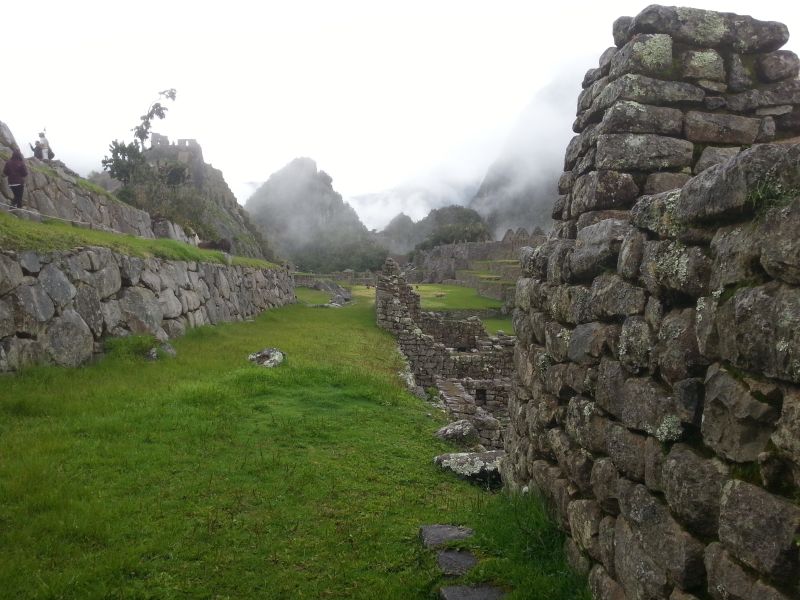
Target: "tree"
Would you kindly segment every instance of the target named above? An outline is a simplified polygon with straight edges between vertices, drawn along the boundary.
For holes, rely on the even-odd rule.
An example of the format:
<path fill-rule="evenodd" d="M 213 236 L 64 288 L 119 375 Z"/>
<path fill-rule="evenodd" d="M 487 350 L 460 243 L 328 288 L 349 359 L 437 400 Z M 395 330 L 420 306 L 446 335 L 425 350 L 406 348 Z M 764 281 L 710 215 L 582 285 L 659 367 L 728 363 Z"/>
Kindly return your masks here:
<path fill-rule="evenodd" d="M 154 175 L 147 166 L 144 156 L 145 142 L 149 138 L 153 120 L 165 118 L 168 108 L 162 105 L 160 101 L 155 101 L 150 106 L 145 114 L 140 117 L 140 123 L 131 130 L 134 134 L 135 139 L 131 143 L 115 140 L 110 144 L 109 149 L 111 156 L 106 156 L 102 161 L 103 168 L 126 186 L 139 176 L 143 176 L 149 179 Z M 159 92 L 159 99 L 176 100 L 176 90 L 173 88 Z"/>

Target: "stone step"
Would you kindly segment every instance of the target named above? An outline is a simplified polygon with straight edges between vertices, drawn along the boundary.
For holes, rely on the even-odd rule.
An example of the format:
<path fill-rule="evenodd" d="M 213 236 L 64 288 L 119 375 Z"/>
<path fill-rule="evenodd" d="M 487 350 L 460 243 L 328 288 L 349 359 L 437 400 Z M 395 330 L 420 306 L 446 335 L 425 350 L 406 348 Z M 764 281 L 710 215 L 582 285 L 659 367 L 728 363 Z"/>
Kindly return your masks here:
<path fill-rule="evenodd" d="M 420 527 L 419 536 L 423 544 L 427 548 L 437 548 L 451 541 L 463 540 L 470 537 L 475 533 L 472 529 L 460 526 L 436 524 L 424 525 Z"/>
<path fill-rule="evenodd" d="M 440 588 L 439 593 L 440 600 L 498 600 L 505 597 L 505 592 L 501 589 L 493 586 L 483 585 L 474 587 L 468 586 L 449 586 Z"/>
<path fill-rule="evenodd" d="M 445 576 L 454 577 L 463 576 L 473 567 L 478 563 L 477 558 L 470 552 L 466 550 L 440 550 L 437 556 L 437 563 L 442 572 Z"/>

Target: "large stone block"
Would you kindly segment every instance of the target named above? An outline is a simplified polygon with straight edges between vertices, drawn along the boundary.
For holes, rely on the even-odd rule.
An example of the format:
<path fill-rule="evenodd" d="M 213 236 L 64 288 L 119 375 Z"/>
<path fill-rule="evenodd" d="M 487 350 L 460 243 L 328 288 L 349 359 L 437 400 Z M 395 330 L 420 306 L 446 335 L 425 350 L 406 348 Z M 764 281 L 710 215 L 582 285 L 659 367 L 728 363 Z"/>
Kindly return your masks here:
<path fill-rule="evenodd" d="M 48 325 L 42 340 L 42 347 L 56 364 L 69 367 L 75 367 L 85 362 L 91 357 L 94 346 L 94 340 L 91 330 L 76 311 L 72 309 L 66 309 L 62 314 L 51 321 Z"/>
<path fill-rule="evenodd" d="M 712 166 L 725 162 L 735 157 L 742 149 L 738 147 L 723 147 L 707 146 L 703 151 L 700 157 L 694 167 L 694 173 L 698 174 Z"/>
<path fill-rule="evenodd" d="M 768 240 L 768 243 L 758 244 L 760 252 L 760 263 L 764 270 L 772 277 L 794 285 L 800 285 L 800 245 L 797 238 L 797 233 L 800 229 L 800 190 L 797 190 L 798 197 L 785 206 L 777 207 L 767 211 L 757 230 L 756 237 L 762 240 Z"/>
<path fill-rule="evenodd" d="M 712 263 L 701 248 L 696 246 L 685 246 L 679 242 L 667 241 L 653 241 L 644 243 L 643 257 L 640 269 L 641 279 L 650 293 L 660 297 L 665 297 L 677 294 L 682 296 L 697 297 L 708 294 Z"/>
<path fill-rule="evenodd" d="M 676 219 L 675 210 L 676 204 L 680 194 L 679 188 L 667 191 L 652 195 L 646 195 L 639 198 L 631 210 L 630 222 L 637 227 L 655 233 L 662 238 L 677 237 L 684 226 Z"/>
<path fill-rule="evenodd" d="M 610 78 L 617 78 L 624 74 L 633 73 L 665 78 L 671 73 L 673 65 L 673 54 L 672 39 L 669 35 L 661 34 L 645 34 L 636 36 L 623 46 L 613 57 L 610 62 Z"/>
<path fill-rule="evenodd" d="M 712 239 L 711 246 L 713 261 L 710 283 L 710 290 L 721 290 L 728 286 L 737 286 L 745 283 L 754 284 L 764 279 L 759 267 L 759 260 L 761 256 L 763 242 L 767 239 L 758 232 L 755 223 L 745 223 L 738 225 L 732 225 L 719 228 Z M 770 238 L 769 245 L 775 243 Z M 776 228 L 782 227 L 778 223 Z"/>
<path fill-rule="evenodd" d="M 760 144 L 740 153 L 727 162 L 710 167 L 691 180 L 684 186 L 676 203 L 675 213 L 679 221 L 688 223 L 746 216 L 753 213 L 785 190 L 796 188 L 800 183 L 800 145 Z"/>
<path fill-rule="evenodd" d="M 14 289 L 23 281 L 23 273 L 19 264 L 10 257 L 0 254 L 0 296 L 4 295 Z"/>
<path fill-rule="evenodd" d="M 623 277 L 630 280 L 635 279 L 638 277 L 644 250 L 644 244 L 647 240 L 646 235 L 638 230 L 632 230 L 627 234 L 623 240 L 618 257 L 617 268 L 617 272 Z"/>
<path fill-rule="evenodd" d="M 704 459 L 693 452 L 689 447 L 682 444 L 675 444 L 662 464 L 662 478 L 665 497 L 674 515 L 692 531 L 701 536 L 716 537 L 719 522 L 720 496 L 729 474 L 728 468 L 719 459 Z"/>
<path fill-rule="evenodd" d="M 658 340 L 654 352 L 655 362 L 658 366 L 661 377 L 671 384 L 695 376 L 704 374 L 708 361 L 700 354 L 695 333 L 695 309 L 688 308 L 681 310 L 674 310 L 664 316 L 658 335 Z"/>
<path fill-rule="evenodd" d="M 603 515 L 601 510 L 597 503 L 591 500 L 575 500 L 568 505 L 568 518 L 573 539 L 580 549 L 596 560 L 600 560 L 599 537 L 599 525 Z"/>
<path fill-rule="evenodd" d="M 590 572 L 588 580 L 592 598 L 599 600 L 627 600 L 624 590 L 607 572 L 601 565 L 595 565 Z"/>
<path fill-rule="evenodd" d="M 722 492 L 719 531 L 719 539 L 736 557 L 749 566 L 777 581 L 796 584 L 800 570 L 797 541 L 800 531 L 800 508 L 785 499 L 773 495 L 758 487 L 742 481 L 732 480 L 725 485 Z"/>
<path fill-rule="evenodd" d="M 787 50 L 780 50 L 772 53 L 759 56 L 756 62 L 757 72 L 762 81 L 769 82 L 775 82 L 785 79 L 796 78 L 800 70 L 800 60 L 794 52 Z"/>
<path fill-rule="evenodd" d="M 683 53 L 680 58 L 681 66 L 681 73 L 683 77 L 687 78 L 720 82 L 726 82 L 726 75 L 723 57 L 715 50 L 709 48 L 701 50 L 689 50 Z"/>
<path fill-rule="evenodd" d="M 682 172 L 658 172 L 649 174 L 644 186 L 643 193 L 647 195 L 652 195 L 682 188 L 692 176 L 690 174 Z"/>
<path fill-rule="evenodd" d="M 628 100 L 648 105 L 683 104 L 702 103 L 705 93 L 702 89 L 689 83 L 663 80 L 635 74 L 626 74 L 610 83 L 600 92 L 587 113 L 589 115 L 606 110 L 619 100 Z"/>
<path fill-rule="evenodd" d="M 593 280 L 591 288 L 591 305 L 595 315 L 599 318 L 616 318 L 643 313 L 646 302 L 646 295 L 644 290 L 627 282 L 616 274 L 604 273 Z"/>
<path fill-rule="evenodd" d="M 677 41 L 694 46 L 731 49 L 737 52 L 766 52 L 778 49 L 789 40 L 788 28 L 784 24 L 771 21 L 762 21 L 746 16 L 700 9 L 669 6 L 651 5 L 646 8 L 633 19 L 629 34 L 644 33 L 667 33 Z"/>
<path fill-rule="evenodd" d="M 767 376 L 800 383 L 800 289 L 772 282 L 755 288 L 744 288 L 737 290 L 729 300 L 717 308 L 715 319 L 716 328 L 719 339 L 719 355 L 741 369 L 762 373 Z"/>
<path fill-rule="evenodd" d="M 567 358 L 572 362 L 587 365 L 593 365 L 598 364 L 603 354 L 615 354 L 620 329 L 619 325 L 594 322 L 577 325 L 570 336 L 567 352 Z"/>
<path fill-rule="evenodd" d="M 728 108 L 736 112 L 750 112 L 760 108 L 785 105 L 795 105 L 800 103 L 800 79 L 789 79 L 777 83 L 764 85 L 757 88 L 726 96 L 725 100 Z"/>
<path fill-rule="evenodd" d="M 118 301 L 120 312 L 125 326 L 132 332 L 136 334 L 157 334 L 161 329 L 161 322 L 163 318 L 162 310 L 157 298 L 149 289 L 138 287 L 125 288 Z"/>
<path fill-rule="evenodd" d="M 651 354 L 655 346 L 655 337 L 650 327 L 644 318 L 640 316 L 634 316 L 625 318 L 621 329 L 618 348 L 618 354 L 620 362 L 630 373 L 637 374 L 649 369 L 651 365 Z"/>
<path fill-rule="evenodd" d="M 621 478 L 618 486 L 621 517 L 617 521 L 617 526 L 622 521 L 629 525 L 633 540 L 639 543 L 645 555 L 649 557 L 663 580 L 673 583 L 684 589 L 690 589 L 702 583 L 704 576 L 703 555 L 704 545 L 680 527 L 663 504 L 641 484 L 636 484 Z M 620 546 L 620 527 L 616 531 L 616 544 L 618 551 Z"/>
<path fill-rule="evenodd" d="M 711 597 L 716 600 L 790 600 L 789 596 L 784 595 L 769 585 L 757 580 L 736 562 L 720 543 L 714 542 L 705 549 L 704 559 L 708 583 L 707 588 Z"/>
<path fill-rule="evenodd" d="M 548 354 L 555 362 L 564 362 L 567 358 L 567 352 L 572 332 L 570 329 L 564 327 L 558 323 L 550 321 L 545 326 L 545 346 Z"/>
<path fill-rule="evenodd" d="M 618 495 L 617 487 L 618 489 L 619 473 L 610 458 L 600 458 L 594 462 L 590 478 L 590 482 L 594 496 L 597 501 L 604 511 L 615 515 L 619 512 Z"/>
<path fill-rule="evenodd" d="M 755 398 L 750 392 L 746 384 L 718 365 L 713 365 L 708 370 L 705 382 L 705 400 L 702 421 L 702 431 L 704 443 L 729 460 L 740 462 L 755 461 L 760 453 L 764 451 L 772 433 L 774 424 L 778 417 L 778 411 L 772 406 Z"/>
<path fill-rule="evenodd" d="M 730 144 L 752 144 L 760 132 L 761 119 L 734 115 L 688 111 L 685 118 L 686 137 L 693 142 L 700 142 Z"/>
<path fill-rule="evenodd" d="M 591 399 L 580 396 L 574 396 L 569 402 L 566 413 L 565 429 L 570 437 L 582 447 L 596 453 L 603 453 L 606 448 L 606 420 L 596 405 Z"/>
<path fill-rule="evenodd" d="M 103 315 L 99 295 L 97 291 L 94 287 L 84 284 L 80 284 L 77 288 L 74 303 L 75 309 L 84 321 L 89 327 L 96 338 L 99 338 L 103 332 Z"/>
<path fill-rule="evenodd" d="M 625 591 L 625 598 L 646 599 L 660 599 L 667 598 L 671 587 L 665 571 L 648 552 L 646 546 L 634 530 L 633 526 L 624 517 L 616 517 L 614 537 L 615 543 L 614 563 L 617 579 Z"/>
<path fill-rule="evenodd" d="M 14 315 L 14 325 L 16 331 L 36 336 L 43 325 L 49 321 L 55 314 L 54 304 L 42 286 L 38 283 L 33 283 L 29 285 L 18 285 L 8 296 Z"/>
<path fill-rule="evenodd" d="M 616 265 L 618 255 L 623 239 L 632 228 L 625 220 L 608 219 L 583 229 L 578 234 L 575 249 L 570 258 L 570 272 L 575 281 L 587 281 L 598 275 L 605 269 Z"/>
<path fill-rule="evenodd" d="M 683 112 L 677 109 L 666 107 L 654 106 L 628 100 L 620 100 L 607 109 L 599 126 L 598 133 L 608 134 L 615 133 L 649 133 L 670 136 L 680 136 L 683 132 Z"/>
<path fill-rule="evenodd" d="M 778 450 L 792 462 L 795 484 L 800 486 L 800 390 L 793 388 L 784 392 L 781 415 L 771 439 Z"/>
<path fill-rule="evenodd" d="M 574 325 L 593 321 L 594 318 L 590 303 L 591 292 L 588 287 L 577 285 L 572 286 L 563 285 L 550 288 L 550 294 L 547 300 L 547 308 L 551 316 L 558 321 Z"/>
<path fill-rule="evenodd" d="M 573 218 L 578 216 L 585 212 L 606 209 L 616 209 L 629 207 L 638 195 L 639 189 L 631 175 L 614 171 L 592 171 L 577 178 L 571 197 L 570 214 Z"/>
<path fill-rule="evenodd" d="M 609 422 L 606 431 L 606 451 L 617 470 L 629 478 L 638 481 L 644 481 L 645 473 L 644 453 L 646 437 L 632 432 L 625 427 L 613 422 Z"/>
<path fill-rule="evenodd" d="M 664 169 L 681 168 L 691 166 L 692 162 L 694 145 L 687 140 L 650 134 L 603 134 L 598 137 L 596 163 L 598 168 L 619 171 L 658 171 Z"/>
<path fill-rule="evenodd" d="M 590 479 L 593 462 L 592 456 L 585 450 L 576 445 L 562 429 L 549 429 L 546 434 L 548 444 L 554 455 L 562 472 L 581 490 L 585 492 L 591 489 Z"/>

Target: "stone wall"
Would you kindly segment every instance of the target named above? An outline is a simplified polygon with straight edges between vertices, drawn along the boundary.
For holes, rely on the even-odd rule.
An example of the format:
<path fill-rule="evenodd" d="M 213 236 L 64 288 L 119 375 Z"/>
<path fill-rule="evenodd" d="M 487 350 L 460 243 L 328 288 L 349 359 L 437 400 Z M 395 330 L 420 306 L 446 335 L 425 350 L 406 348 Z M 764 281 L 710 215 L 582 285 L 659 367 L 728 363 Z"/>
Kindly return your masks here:
<path fill-rule="evenodd" d="M 43 254 L 30 251 L 18 253 L 0 251 L 0 371 L 13 371 L 30 364 L 49 363 L 75 367 L 101 351 L 103 338 L 136 334 L 151 334 L 161 340 L 182 335 L 187 328 L 252 317 L 267 309 L 294 301 L 294 286 L 290 273 L 284 268 L 264 269 L 216 264 L 138 258 L 121 255 L 102 247 L 90 247 L 71 251 Z"/>
<path fill-rule="evenodd" d="M 383 273 L 379 276 L 376 288 L 376 314 L 378 326 L 391 332 L 396 336 L 400 350 L 408 360 L 416 386 L 425 389 L 436 387 L 451 417 L 455 419 L 466 418 L 474 424 L 483 443 L 491 447 L 502 447 L 501 428 L 508 422 L 506 403 L 511 383 L 510 376 L 513 369 L 514 337 L 505 335 L 488 337 L 479 319 L 453 320 L 440 314 L 421 311 L 419 296 L 405 280 L 394 259 L 387 259 Z"/>
<path fill-rule="evenodd" d="M 613 25 L 617 47 L 607 50 L 585 79 L 575 128 L 579 133 L 568 148 L 553 238 L 523 253 L 523 277 L 517 283 L 514 320 L 517 335 L 515 385 L 509 408 L 504 479 L 510 488 L 535 488 L 551 501 L 568 537 L 566 550 L 574 566 L 588 573 L 593 596 L 599 599 L 786 599 L 799 597 L 800 481 L 800 188 L 800 144 L 751 144 L 796 135 L 800 102 L 797 56 L 777 50 L 789 37 L 784 25 L 714 12 L 651 6 L 634 18 L 622 18 Z"/>

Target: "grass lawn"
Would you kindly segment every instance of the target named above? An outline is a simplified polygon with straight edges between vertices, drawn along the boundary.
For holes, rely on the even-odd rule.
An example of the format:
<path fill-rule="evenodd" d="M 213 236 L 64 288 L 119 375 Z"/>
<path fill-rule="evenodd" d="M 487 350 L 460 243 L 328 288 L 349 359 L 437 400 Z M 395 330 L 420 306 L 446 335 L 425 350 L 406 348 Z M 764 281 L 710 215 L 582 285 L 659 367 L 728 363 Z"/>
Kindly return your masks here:
<path fill-rule="evenodd" d="M 421 306 L 423 310 L 440 311 L 442 310 L 500 308 L 503 302 L 494 299 L 478 296 L 476 289 L 460 286 L 433 284 L 413 284 L 414 289 L 420 294 Z"/>
<path fill-rule="evenodd" d="M 448 448 L 431 435 L 442 422 L 430 406 L 406 393 L 395 375 L 401 364 L 390 335 L 374 327 L 373 290 L 359 289 L 356 304 L 336 310 L 294 305 L 267 312 L 252 322 L 195 329 L 174 343 L 179 355 L 148 363 L 139 357 L 146 344 L 141 339 L 117 340 L 111 353 L 96 364 L 73 370 L 42 366 L 0 380 L 0 598 L 264 598 L 277 599 L 316 598 L 412 599 L 433 598 L 440 581 L 432 553 L 422 549 L 416 538 L 418 525 L 435 522 L 464 523 L 478 530 L 473 546 L 485 559 L 472 579 L 489 579 L 515 589 L 510 598 L 588 599 L 585 583 L 568 573 L 559 550 L 563 539 L 533 499 L 486 493 L 436 470 L 430 458 Z M 287 363 L 271 371 L 248 364 L 246 354 L 273 345 L 287 352 Z"/>
<path fill-rule="evenodd" d="M 321 304 L 326 304 L 331 300 L 331 296 L 330 292 L 303 287 L 296 287 L 295 291 L 298 301 L 308 305 Z"/>
<path fill-rule="evenodd" d="M 205 250 L 178 241 L 165 239 L 149 239 L 75 227 L 70 224 L 54 220 L 38 223 L 21 219 L 0 211 L 0 248 L 7 250 L 33 250 L 44 252 L 59 250 L 66 250 L 80 246 L 103 246 L 124 254 L 140 257 L 157 257 L 176 260 L 225 263 L 225 257 L 221 251 Z M 266 261 L 252 258 L 235 256 L 231 258 L 234 264 L 264 268 L 277 266 Z"/>
<path fill-rule="evenodd" d="M 498 331 L 502 331 L 508 335 L 513 335 L 514 332 L 511 318 L 483 318 L 481 320 L 487 332 L 494 335 Z"/>

